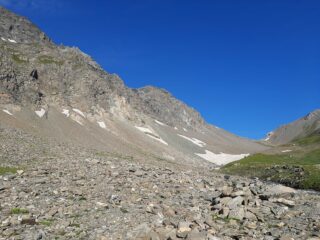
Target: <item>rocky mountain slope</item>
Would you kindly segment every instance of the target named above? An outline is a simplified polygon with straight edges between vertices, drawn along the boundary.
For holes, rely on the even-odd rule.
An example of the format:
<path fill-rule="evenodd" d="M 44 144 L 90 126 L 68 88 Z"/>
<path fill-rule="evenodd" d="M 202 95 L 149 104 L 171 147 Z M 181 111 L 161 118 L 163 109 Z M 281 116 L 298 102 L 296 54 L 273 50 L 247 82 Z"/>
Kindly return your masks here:
<path fill-rule="evenodd" d="M 42 138 L 17 130 L 0 127 L 0 161 L 8 167 L 0 167 L 0 239 L 87 239 L 91 240 L 140 239 L 174 240 L 178 239 L 201 240 L 254 240 L 258 239 L 271 240 L 303 239 L 316 240 L 320 239 L 320 196 L 314 193 L 300 191 L 278 185 L 267 184 L 258 180 L 225 176 L 205 168 L 178 164 L 148 157 L 143 158 L 112 154 L 88 149 L 71 144 L 62 144 L 52 139 Z"/>
<path fill-rule="evenodd" d="M 208 162 L 220 165 L 266 148 L 265 146 L 236 136 L 223 130 L 207 124 L 198 112 L 176 99 L 167 91 L 153 87 L 146 87 L 138 89 L 131 89 L 125 86 L 124 82 L 115 74 L 107 73 L 91 58 L 76 48 L 55 45 L 45 34 L 25 18 L 18 16 L 3 8 L 0 8 L 0 101 L 2 110 L 0 114 L 1 124 L 10 127 L 19 128 L 34 134 L 72 142 L 112 152 L 143 156 L 147 154 L 157 157 L 178 162 L 204 164 Z"/>
<path fill-rule="evenodd" d="M 239 137 L 206 123 L 197 112 L 176 99 L 165 90 L 149 87 L 138 89 L 129 89 L 117 75 L 107 73 L 88 56 L 78 49 L 55 45 L 47 36 L 27 20 L 0 7 L 0 200 L 0 239 L 67 239 L 100 240 L 127 239 L 174 240 L 178 239 L 201 240 L 252 240 L 256 239 L 273 240 L 304 239 L 315 240 L 320 239 L 320 197 L 317 193 L 295 190 L 284 186 L 266 183 L 259 180 L 223 175 L 212 168 L 266 149 L 264 145 Z"/>
<path fill-rule="evenodd" d="M 282 126 L 272 132 L 269 133 L 265 140 L 265 141 L 275 145 L 281 145 L 289 143 L 295 140 L 297 140 L 311 135 L 315 133 L 320 132 L 320 110 L 318 109 L 295 121 L 291 123 Z"/>

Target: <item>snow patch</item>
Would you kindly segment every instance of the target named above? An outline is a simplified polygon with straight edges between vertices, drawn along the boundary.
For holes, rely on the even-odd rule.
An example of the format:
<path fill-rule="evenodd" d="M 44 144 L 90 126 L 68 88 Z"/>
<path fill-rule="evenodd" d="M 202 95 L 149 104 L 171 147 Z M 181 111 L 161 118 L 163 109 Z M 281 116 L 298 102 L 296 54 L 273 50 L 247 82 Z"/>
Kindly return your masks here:
<path fill-rule="evenodd" d="M 168 143 L 167 143 L 161 138 L 151 130 L 148 128 L 136 126 L 134 127 L 136 128 L 147 135 L 149 137 L 162 143 L 166 145 L 168 145 Z"/>
<path fill-rule="evenodd" d="M 151 138 L 160 142 L 165 145 L 168 145 L 168 143 L 163 140 L 163 139 L 159 137 L 159 138 L 152 135 L 146 134 L 147 136 Z"/>
<path fill-rule="evenodd" d="M 73 108 L 73 111 L 77 113 L 83 117 L 85 118 L 85 114 L 81 111 L 79 109 Z"/>
<path fill-rule="evenodd" d="M 141 131 L 145 133 L 155 134 L 153 132 L 153 131 L 150 130 L 150 129 L 143 127 L 136 126 L 134 127 Z"/>
<path fill-rule="evenodd" d="M 157 120 L 155 120 L 156 123 L 162 126 L 166 126 L 167 125 Z"/>
<path fill-rule="evenodd" d="M 4 112 L 9 115 L 13 116 L 13 114 L 9 111 L 5 109 L 3 109 L 3 113 Z"/>
<path fill-rule="evenodd" d="M 43 108 L 39 111 L 35 111 L 35 112 L 38 116 L 38 117 L 42 118 L 46 112 Z"/>
<path fill-rule="evenodd" d="M 178 136 L 179 136 L 191 142 L 200 147 L 202 147 L 207 146 L 205 145 L 207 144 L 202 141 L 198 139 L 194 138 L 190 138 L 186 136 L 178 134 Z"/>
<path fill-rule="evenodd" d="M 1 37 L 1 40 L 6 41 L 7 41 L 5 38 Z"/>
<path fill-rule="evenodd" d="M 83 120 L 83 118 L 79 115 L 77 115 L 71 114 L 70 117 L 72 120 L 76 122 L 82 126 L 84 125 Z"/>
<path fill-rule="evenodd" d="M 83 123 L 78 119 L 73 119 L 73 120 L 82 126 L 83 126 Z"/>
<path fill-rule="evenodd" d="M 176 127 L 173 128 L 176 130 L 178 130 L 178 128 Z"/>
<path fill-rule="evenodd" d="M 189 131 L 185 128 L 182 129 L 186 132 L 187 132 Z"/>
<path fill-rule="evenodd" d="M 288 149 L 286 150 L 280 151 L 283 153 L 289 152 L 293 151 Z"/>
<path fill-rule="evenodd" d="M 106 129 L 106 125 L 103 121 L 99 121 L 97 122 L 100 127 L 104 129 Z"/>
<path fill-rule="evenodd" d="M 18 43 L 16 41 L 12 39 L 8 39 L 9 42 L 14 43 Z"/>
<path fill-rule="evenodd" d="M 63 109 L 62 114 L 63 114 L 67 117 L 71 116 L 70 115 L 69 110 L 67 109 Z"/>
<path fill-rule="evenodd" d="M 195 153 L 198 156 L 212 163 L 219 165 L 224 165 L 234 161 L 236 161 L 248 156 L 250 155 L 248 154 L 240 154 L 236 155 L 223 153 L 221 152 L 218 154 L 216 154 L 210 151 L 206 150 L 205 149 L 205 154 Z"/>
<path fill-rule="evenodd" d="M 266 141 L 270 140 L 271 136 L 275 133 L 274 132 L 270 132 L 266 135 L 268 136 L 263 140 Z"/>

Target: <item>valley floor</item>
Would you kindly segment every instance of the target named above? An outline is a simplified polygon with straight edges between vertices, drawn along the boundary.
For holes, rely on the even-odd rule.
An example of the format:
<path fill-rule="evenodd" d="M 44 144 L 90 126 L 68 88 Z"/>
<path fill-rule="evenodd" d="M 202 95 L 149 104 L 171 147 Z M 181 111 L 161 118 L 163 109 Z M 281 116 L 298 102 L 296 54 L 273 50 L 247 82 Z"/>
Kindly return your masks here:
<path fill-rule="evenodd" d="M 0 128 L 0 157 L 1 161 L 0 182 L 0 239 L 153 239 L 208 239 L 212 240 L 225 239 L 282 239 L 320 239 L 320 195 L 298 191 L 278 185 L 270 185 L 255 179 L 226 176 L 208 169 L 177 165 L 154 159 L 137 159 L 116 154 L 106 153 L 67 144 L 62 144 L 49 139 L 41 139 L 15 130 Z"/>
<path fill-rule="evenodd" d="M 276 147 L 262 154 L 255 154 L 236 162 L 231 163 L 223 167 L 220 171 L 226 174 L 236 174 L 241 176 L 254 177 L 259 177 L 259 178 L 283 184 L 287 186 L 302 189 L 312 189 L 320 192 L 320 134 L 316 133 L 288 144 Z"/>

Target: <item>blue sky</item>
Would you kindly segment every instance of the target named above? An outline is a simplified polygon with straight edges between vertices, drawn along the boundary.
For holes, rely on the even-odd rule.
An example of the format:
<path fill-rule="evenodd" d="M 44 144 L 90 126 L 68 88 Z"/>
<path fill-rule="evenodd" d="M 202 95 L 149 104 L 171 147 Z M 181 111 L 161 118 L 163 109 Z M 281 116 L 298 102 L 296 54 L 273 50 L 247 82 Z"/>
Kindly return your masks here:
<path fill-rule="evenodd" d="M 314 0 L 273 0 L 269 1 L 255 0 L 250 1 L 224 0 L 117 0 L 110 1 L 60 0 L 0 0 L 0 4 L 30 19 L 43 30 L 57 43 L 72 46 L 76 46 L 93 57 L 106 71 L 119 74 L 128 86 L 135 88 L 150 85 L 165 88 L 178 98 L 198 110 L 207 121 L 241 136 L 252 138 L 262 138 L 265 133 L 283 124 L 301 117 L 320 106 L 320 1 Z"/>

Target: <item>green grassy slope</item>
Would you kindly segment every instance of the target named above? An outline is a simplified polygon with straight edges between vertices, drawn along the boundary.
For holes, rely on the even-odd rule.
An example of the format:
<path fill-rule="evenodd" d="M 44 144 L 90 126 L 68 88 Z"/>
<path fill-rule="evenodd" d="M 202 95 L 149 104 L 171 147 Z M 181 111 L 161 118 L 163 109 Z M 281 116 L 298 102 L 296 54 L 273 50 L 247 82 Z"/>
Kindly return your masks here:
<path fill-rule="evenodd" d="M 320 134 L 315 134 L 308 137 L 301 139 L 295 141 L 286 147 L 295 147 L 294 151 L 290 152 L 274 154 L 257 154 L 249 156 L 241 160 L 228 164 L 221 169 L 222 173 L 253 177 L 259 177 L 259 178 L 281 183 L 288 186 L 304 189 L 312 189 L 320 191 Z"/>

